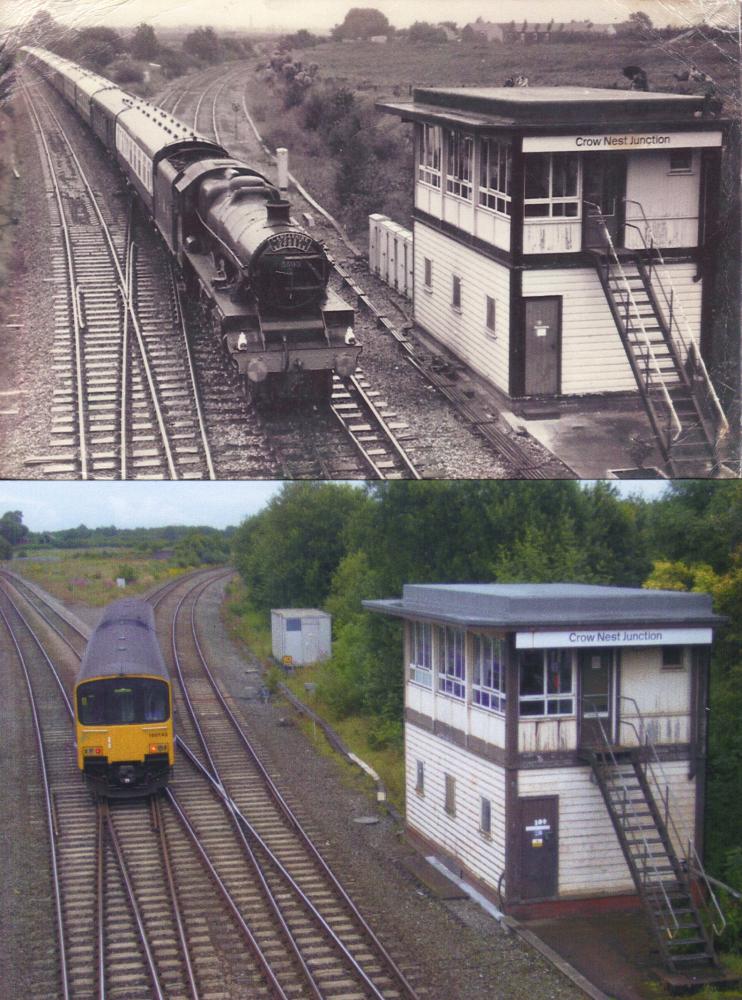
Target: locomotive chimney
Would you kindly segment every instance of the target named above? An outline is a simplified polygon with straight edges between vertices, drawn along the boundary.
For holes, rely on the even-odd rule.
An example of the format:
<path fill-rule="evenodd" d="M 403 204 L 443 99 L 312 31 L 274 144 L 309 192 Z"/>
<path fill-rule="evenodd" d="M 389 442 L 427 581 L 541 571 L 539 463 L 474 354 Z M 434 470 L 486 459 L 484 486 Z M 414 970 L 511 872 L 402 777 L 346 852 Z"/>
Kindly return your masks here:
<path fill-rule="evenodd" d="M 289 224 L 291 220 L 290 217 L 290 204 L 288 200 L 282 199 L 279 201 L 267 202 L 267 220 L 269 224 Z"/>
<path fill-rule="evenodd" d="M 288 188 L 288 150 L 283 147 L 276 148 L 276 153 L 278 176 L 278 186 L 283 198 L 285 198 Z"/>

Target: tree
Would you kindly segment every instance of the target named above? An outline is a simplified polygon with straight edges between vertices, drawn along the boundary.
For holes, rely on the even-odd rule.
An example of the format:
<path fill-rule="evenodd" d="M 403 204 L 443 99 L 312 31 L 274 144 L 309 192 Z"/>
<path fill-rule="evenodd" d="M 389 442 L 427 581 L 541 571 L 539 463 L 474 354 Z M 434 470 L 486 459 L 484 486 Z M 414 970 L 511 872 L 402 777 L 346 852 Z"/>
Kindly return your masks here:
<path fill-rule="evenodd" d="M 448 39 L 444 29 L 427 22 L 414 22 L 408 30 L 407 37 L 410 42 L 445 43 Z"/>
<path fill-rule="evenodd" d="M 6 560 L 12 558 L 12 547 L 8 541 L 0 534 L 0 560 Z"/>
<path fill-rule="evenodd" d="M 24 542 L 29 533 L 28 527 L 23 524 L 23 514 L 19 511 L 9 511 L 2 515 L 0 519 L 0 536 L 11 546 L 15 546 Z"/>
<path fill-rule="evenodd" d="M 633 32 L 639 34 L 645 34 L 652 31 L 653 25 L 651 18 L 645 11 L 633 11 L 629 16 L 628 22 L 631 27 Z"/>
<path fill-rule="evenodd" d="M 154 29 L 149 25 L 145 23 L 141 23 L 135 28 L 130 45 L 130 51 L 132 56 L 137 59 L 149 61 L 153 61 L 158 57 L 160 49 L 159 44 Z"/>
<path fill-rule="evenodd" d="M 201 27 L 187 34 L 183 42 L 183 49 L 187 52 L 208 63 L 215 63 L 220 60 L 221 54 L 219 38 L 211 27 Z"/>
<path fill-rule="evenodd" d="M 334 28 L 332 33 L 334 38 L 341 39 L 365 39 L 373 36 L 388 34 L 391 29 L 387 17 L 379 10 L 372 8 L 352 8 L 347 14 L 342 24 Z"/>
<path fill-rule="evenodd" d="M 125 50 L 125 44 L 120 34 L 113 29 L 102 27 L 93 27 L 80 30 L 74 46 L 78 58 L 81 62 L 90 64 L 99 70 L 103 69 Z"/>

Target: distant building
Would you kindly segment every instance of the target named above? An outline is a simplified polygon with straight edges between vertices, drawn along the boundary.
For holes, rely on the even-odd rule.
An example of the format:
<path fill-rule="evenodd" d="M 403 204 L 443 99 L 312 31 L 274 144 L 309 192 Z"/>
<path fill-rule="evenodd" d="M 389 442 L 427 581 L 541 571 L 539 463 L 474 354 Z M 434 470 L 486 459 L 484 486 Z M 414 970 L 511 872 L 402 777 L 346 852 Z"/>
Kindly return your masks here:
<path fill-rule="evenodd" d="M 369 37 L 369 41 L 376 44 L 386 44 L 388 40 L 388 35 L 375 35 Z"/>
<path fill-rule="evenodd" d="M 616 34 L 615 25 L 607 23 L 594 23 L 588 20 L 563 22 L 529 22 L 525 20 L 517 22 L 487 22 L 480 17 L 475 21 L 470 23 L 465 27 L 491 41 L 509 43 L 519 42 L 530 43 L 545 43 L 558 38 L 560 34 L 583 34 L 612 36 Z"/>

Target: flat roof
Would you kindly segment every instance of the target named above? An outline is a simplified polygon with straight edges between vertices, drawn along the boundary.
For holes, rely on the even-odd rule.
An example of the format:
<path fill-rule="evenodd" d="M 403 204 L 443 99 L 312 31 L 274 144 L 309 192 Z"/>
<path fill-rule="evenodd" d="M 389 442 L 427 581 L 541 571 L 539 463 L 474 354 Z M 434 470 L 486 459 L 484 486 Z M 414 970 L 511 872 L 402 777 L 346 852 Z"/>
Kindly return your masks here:
<path fill-rule="evenodd" d="M 604 127 L 608 125 L 641 127 L 651 125 L 701 128 L 712 124 L 718 128 L 721 119 L 714 115 L 722 109 L 719 101 L 708 102 L 703 95 L 695 95 L 575 86 L 537 87 L 516 88 L 496 87 L 414 87 L 412 102 L 376 102 L 377 109 L 411 120 L 444 121 L 468 125 L 473 128 L 519 126 L 527 127 L 592 126 Z"/>
<path fill-rule="evenodd" d="M 331 617 L 328 613 L 319 609 L 311 608 L 279 608 L 275 609 L 271 609 L 271 613 L 295 617 L 314 616 L 327 617 Z"/>
<path fill-rule="evenodd" d="M 363 605 L 369 611 L 405 618 L 430 619 L 465 626 L 539 629 L 555 626 L 664 624 L 709 626 L 722 624 L 726 619 L 713 613 L 710 594 L 565 583 L 541 584 L 471 584 L 404 584 L 402 599 L 362 601 Z"/>

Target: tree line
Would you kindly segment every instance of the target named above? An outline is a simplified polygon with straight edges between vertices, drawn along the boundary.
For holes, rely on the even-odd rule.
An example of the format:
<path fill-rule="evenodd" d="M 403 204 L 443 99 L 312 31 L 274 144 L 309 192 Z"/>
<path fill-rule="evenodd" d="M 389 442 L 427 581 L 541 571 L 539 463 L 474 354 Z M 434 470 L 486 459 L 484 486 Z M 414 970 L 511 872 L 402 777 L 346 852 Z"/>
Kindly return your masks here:
<path fill-rule="evenodd" d="M 670 485 L 661 499 L 623 498 L 607 483 L 488 481 L 438 481 L 420 483 L 396 482 L 358 488 L 343 484 L 287 483 L 263 510 L 243 522 L 232 537 L 234 561 L 248 591 L 251 608 L 266 612 L 272 607 L 320 607 L 333 614 L 333 655 L 322 668 L 317 691 L 337 716 L 368 715 L 378 745 L 401 738 L 403 696 L 400 624 L 362 611 L 361 600 L 398 596 L 405 582 L 574 582 L 706 591 L 713 595 L 715 610 L 731 618 L 715 644 L 712 671 L 707 816 L 707 854 L 713 872 L 742 884 L 742 857 L 736 832 L 742 827 L 742 796 L 729 797 L 742 769 L 742 627 L 738 619 L 742 600 L 742 482 L 679 481 Z"/>

